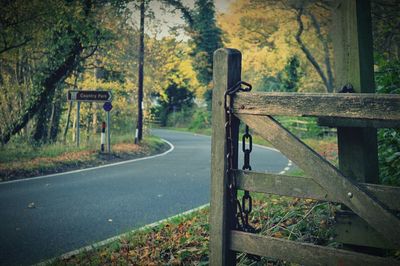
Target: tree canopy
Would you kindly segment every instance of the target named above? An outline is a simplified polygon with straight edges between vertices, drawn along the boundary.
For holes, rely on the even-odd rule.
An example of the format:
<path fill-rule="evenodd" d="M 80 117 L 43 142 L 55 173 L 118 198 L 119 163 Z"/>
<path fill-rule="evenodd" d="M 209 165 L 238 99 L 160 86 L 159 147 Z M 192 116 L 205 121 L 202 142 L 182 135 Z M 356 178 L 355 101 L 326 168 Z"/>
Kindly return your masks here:
<path fill-rule="evenodd" d="M 193 63 L 193 67 L 197 74 L 197 79 L 205 86 L 209 85 L 212 79 L 212 74 L 213 52 L 217 49 L 222 47 L 221 33 L 222 33 L 216 23 L 214 0 L 196 0 L 194 9 L 187 8 L 180 0 L 165 0 L 165 2 L 181 12 L 183 18 L 186 22 L 187 25 L 185 29 L 191 38 L 189 42 L 192 48 L 191 54 L 194 58 Z"/>
<path fill-rule="evenodd" d="M 333 91 L 333 77 L 331 61 L 332 55 L 332 50 L 328 34 L 331 17 L 331 10 L 329 6 L 329 1 L 278 1 L 270 0 L 266 1 L 256 0 L 249 1 L 243 0 L 236 0 L 229 10 L 218 18 L 219 24 L 225 34 L 224 38 L 225 46 L 236 47 L 244 52 L 245 78 L 253 77 L 257 87 L 267 87 L 274 88 L 274 83 L 281 82 L 277 74 L 283 71 L 288 61 L 295 56 L 300 60 L 300 65 L 305 77 L 298 81 L 302 83 L 301 90 Z"/>
<path fill-rule="evenodd" d="M 81 1 L 60 1 L 7 1 L 3 3 L 0 14 L 2 45 L 0 49 L 1 71 L 0 81 L 5 92 L 2 97 L 5 97 L 4 102 L 9 102 L 8 106 L 2 105 L 2 124 L 0 138 L 2 143 L 7 143 L 12 135 L 23 129 L 32 118 L 36 116 L 37 120 L 35 131 L 33 135 L 35 140 L 39 141 L 47 138 L 48 132 L 47 128 L 48 122 L 56 107 L 53 101 L 56 91 L 65 79 L 70 76 L 73 71 L 78 70 L 83 61 L 93 55 L 101 43 L 109 37 L 107 29 L 97 27 L 99 16 L 104 9 L 112 6 L 117 9 L 122 7 L 123 1 L 115 2 L 85 0 Z M 12 103 L 16 93 L 20 101 L 17 109 Z M 13 113 L 13 117 L 6 117 L 5 113 Z"/>

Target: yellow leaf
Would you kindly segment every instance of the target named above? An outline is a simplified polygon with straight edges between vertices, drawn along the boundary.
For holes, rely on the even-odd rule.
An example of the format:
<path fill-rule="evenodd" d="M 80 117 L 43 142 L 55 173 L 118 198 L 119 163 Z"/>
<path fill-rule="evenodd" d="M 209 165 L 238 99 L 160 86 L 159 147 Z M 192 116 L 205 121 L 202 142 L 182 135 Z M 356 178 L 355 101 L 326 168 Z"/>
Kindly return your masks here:
<path fill-rule="evenodd" d="M 275 233 L 271 236 L 278 238 L 282 238 L 283 236 L 283 234 L 281 232 L 277 232 Z"/>

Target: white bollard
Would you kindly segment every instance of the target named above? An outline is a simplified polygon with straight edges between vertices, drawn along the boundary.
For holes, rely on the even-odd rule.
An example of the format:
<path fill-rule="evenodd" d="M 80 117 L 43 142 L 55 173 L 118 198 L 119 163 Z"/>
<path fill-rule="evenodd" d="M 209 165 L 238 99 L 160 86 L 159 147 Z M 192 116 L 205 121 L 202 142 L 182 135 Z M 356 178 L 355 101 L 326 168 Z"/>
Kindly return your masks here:
<path fill-rule="evenodd" d="M 105 139 L 105 135 L 106 123 L 104 122 L 102 122 L 102 126 L 101 137 L 101 152 L 104 152 Z"/>

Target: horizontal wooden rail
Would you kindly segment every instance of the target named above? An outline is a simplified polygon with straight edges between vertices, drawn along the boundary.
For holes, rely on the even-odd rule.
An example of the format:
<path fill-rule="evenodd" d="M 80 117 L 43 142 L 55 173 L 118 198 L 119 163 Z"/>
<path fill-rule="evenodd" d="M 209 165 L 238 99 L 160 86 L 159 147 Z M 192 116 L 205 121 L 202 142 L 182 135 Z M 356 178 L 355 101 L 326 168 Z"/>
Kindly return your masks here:
<path fill-rule="evenodd" d="M 238 189 L 247 190 L 251 192 L 257 192 L 302 198 L 307 198 L 319 200 L 344 203 L 337 199 L 324 189 L 310 177 L 301 177 L 267 173 L 261 173 L 249 171 L 238 170 L 234 170 L 233 173 L 236 179 L 236 184 Z M 396 187 L 370 184 L 360 184 L 371 194 L 390 209 L 400 211 L 400 187 Z"/>
<path fill-rule="evenodd" d="M 230 234 L 231 238 L 230 244 L 230 248 L 235 251 L 248 253 L 256 255 L 289 261 L 305 265 L 383 265 L 387 266 L 392 265 L 399 265 L 399 261 L 390 258 L 386 258 L 368 255 L 363 253 L 359 253 L 343 250 L 327 247 L 319 246 L 307 243 L 303 243 L 252 234 L 233 230 Z"/>
<path fill-rule="evenodd" d="M 328 192 L 323 189 L 320 185 L 310 178 L 306 177 L 298 177 L 285 175 L 253 172 L 252 171 L 234 170 L 233 173 L 236 180 L 236 185 L 238 189 L 245 190 L 252 192 L 259 192 L 263 193 L 302 198 L 306 198 L 338 202 L 330 196 Z"/>
<path fill-rule="evenodd" d="M 234 106 L 234 113 L 239 114 L 270 115 L 301 116 L 335 117 L 365 119 L 374 120 L 400 120 L 400 95 L 392 94 L 371 94 L 359 93 L 355 94 L 347 93 L 247 93 L 239 93 L 235 95 Z"/>

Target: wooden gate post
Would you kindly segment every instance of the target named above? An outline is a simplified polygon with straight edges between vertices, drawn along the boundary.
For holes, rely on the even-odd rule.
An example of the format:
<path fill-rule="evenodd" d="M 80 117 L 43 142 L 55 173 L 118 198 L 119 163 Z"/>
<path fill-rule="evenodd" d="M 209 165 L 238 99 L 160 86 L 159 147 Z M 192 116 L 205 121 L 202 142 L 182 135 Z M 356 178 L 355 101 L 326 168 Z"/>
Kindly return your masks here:
<path fill-rule="evenodd" d="M 355 92 L 364 93 L 375 93 L 373 62 L 373 50 L 370 0 L 337 0 L 334 15 L 334 25 L 333 40 L 335 60 L 335 72 L 336 86 L 339 88 L 349 83 L 353 85 Z M 377 142 L 377 132 L 375 128 L 359 127 L 352 127 L 353 122 L 350 120 L 339 123 L 335 122 L 338 127 L 339 165 L 342 172 L 346 175 L 355 179 L 360 182 L 373 183 L 378 183 L 379 172 L 378 167 Z M 345 108 L 337 111 L 346 112 Z M 342 123 L 343 127 L 339 126 Z"/>
<path fill-rule="evenodd" d="M 224 101 L 224 92 L 241 80 L 241 54 L 238 50 L 232 49 L 219 49 L 214 53 L 213 72 L 213 79 L 214 85 L 212 103 L 212 122 L 213 126 L 212 139 L 211 162 L 211 182 L 210 227 L 210 265 L 218 266 L 225 265 L 235 265 L 236 261 L 236 253 L 229 249 L 229 232 L 235 225 L 235 211 L 229 199 L 227 167 L 227 145 L 225 125 L 226 121 Z M 237 153 L 239 120 L 233 117 L 232 126 L 232 134 L 233 136 L 232 143 L 234 143 L 233 168 L 237 168 Z"/>

